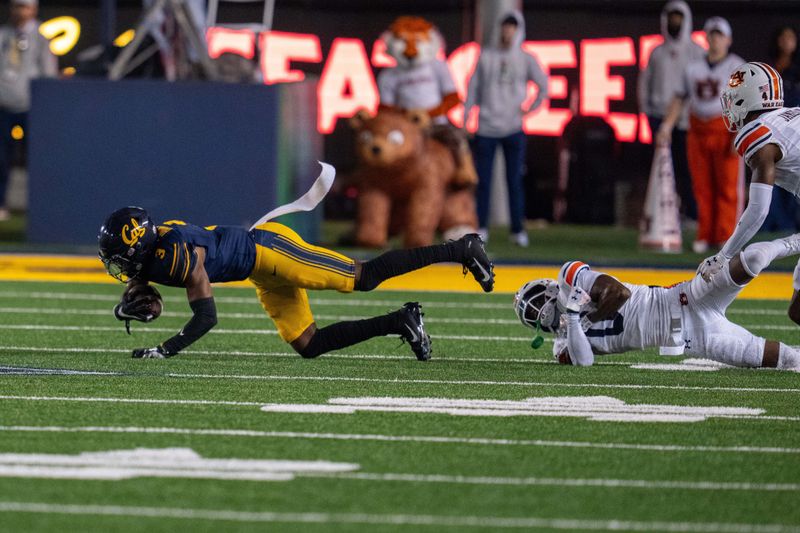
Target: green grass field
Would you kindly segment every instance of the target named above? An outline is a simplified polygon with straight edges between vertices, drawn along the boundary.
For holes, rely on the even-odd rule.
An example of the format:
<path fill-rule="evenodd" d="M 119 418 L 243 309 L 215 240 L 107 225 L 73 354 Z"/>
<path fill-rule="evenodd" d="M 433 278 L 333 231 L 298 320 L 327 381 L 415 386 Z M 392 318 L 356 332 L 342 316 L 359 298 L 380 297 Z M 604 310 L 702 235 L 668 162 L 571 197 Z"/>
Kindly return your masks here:
<path fill-rule="evenodd" d="M 410 300 L 422 301 L 434 350 L 432 361 L 421 364 L 397 338 L 382 338 L 314 360 L 303 360 L 281 342 L 249 289 L 216 288 L 220 325 L 179 357 L 168 360 L 130 360 L 130 349 L 154 345 L 177 332 L 190 314 L 181 291 L 164 289 L 166 314 L 150 325 L 134 324 L 130 338 L 109 312 L 120 292 L 120 286 L 3 282 L 0 291 L 0 531 L 458 531 L 537 530 L 720 531 L 800 531 L 800 374 L 773 371 L 705 369 L 647 352 L 604 358 L 595 367 L 579 369 L 554 365 L 547 345 L 538 351 L 530 349 L 530 333 L 517 323 L 507 294 L 402 293 L 383 291 L 354 295 L 315 293 L 311 304 L 320 323 L 387 312 Z M 800 332 L 785 316 L 785 301 L 736 301 L 728 316 L 759 334 L 800 345 Z M 650 422 L 615 420 L 620 409 L 640 418 L 645 411 L 689 416 L 692 421 Z M 678 364 L 677 370 L 630 368 L 637 363 Z M 372 410 L 302 413 L 359 404 Z M 458 414 L 442 413 L 447 399 L 460 401 Z M 426 413 L 413 398 L 429 398 Z M 685 413 L 685 406 L 694 406 L 696 419 Z"/>

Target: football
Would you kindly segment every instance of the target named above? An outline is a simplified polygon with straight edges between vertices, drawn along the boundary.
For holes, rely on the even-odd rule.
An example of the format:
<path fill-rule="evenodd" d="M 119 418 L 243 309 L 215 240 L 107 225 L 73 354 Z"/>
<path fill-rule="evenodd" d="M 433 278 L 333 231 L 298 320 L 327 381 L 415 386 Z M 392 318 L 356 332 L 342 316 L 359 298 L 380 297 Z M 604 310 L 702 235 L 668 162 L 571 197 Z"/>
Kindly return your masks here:
<path fill-rule="evenodd" d="M 136 284 L 128 287 L 123 295 L 123 299 L 128 302 L 135 301 L 146 301 L 149 306 L 149 312 L 152 316 L 152 320 L 158 319 L 163 309 L 163 301 L 159 292 L 154 286 L 147 284 Z"/>

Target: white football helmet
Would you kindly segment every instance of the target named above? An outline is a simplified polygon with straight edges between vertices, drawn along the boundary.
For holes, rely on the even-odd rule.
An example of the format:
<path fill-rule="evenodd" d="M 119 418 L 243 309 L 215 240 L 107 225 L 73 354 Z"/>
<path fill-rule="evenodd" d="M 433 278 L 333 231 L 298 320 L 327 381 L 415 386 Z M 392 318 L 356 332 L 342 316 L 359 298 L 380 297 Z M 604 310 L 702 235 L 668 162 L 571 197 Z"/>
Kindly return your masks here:
<path fill-rule="evenodd" d="M 737 67 L 731 75 L 728 83 L 724 88 L 721 94 L 722 114 L 725 124 L 729 131 L 734 132 L 742 128 L 746 115 L 751 112 L 776 109 L 783 107 L 783 82 L 779 73 L 768 64 L 759 62 L 750 62 Z"/>
<path fill-rule="evenodd" d="M 514 309 L 522 324 L 536 330 L 538 325 L 544 332 L 553 332 L 558 329 L 561 313 L 557 305 L 559 290 L 557 280 L 544 278 L 528 282 L 519 289 L 514 297 Z"/>

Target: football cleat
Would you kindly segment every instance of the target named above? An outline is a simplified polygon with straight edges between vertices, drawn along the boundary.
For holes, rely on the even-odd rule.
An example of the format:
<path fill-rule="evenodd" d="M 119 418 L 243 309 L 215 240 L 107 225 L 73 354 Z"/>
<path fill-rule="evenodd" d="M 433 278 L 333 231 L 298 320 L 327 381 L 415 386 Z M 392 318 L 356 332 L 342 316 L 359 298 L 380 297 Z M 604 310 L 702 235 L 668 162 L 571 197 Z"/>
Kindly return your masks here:
<path fill-rule="evenodd" d="M 431 355 L 431 341 L 430 336 L 426 333 L 422 317 L 421 306 L 418 302 L 408 302 L 398 312 L 400 320 L 401 336 L 403 340 L 408 342 L 417 359 L 421 361 L 426 361 L 430 359 Z"/>
<path fill-rule="evenodd" d="M 459 240 L 463 242 L 465 248 L 464 253 L 463 272 L 465 276 L 468 270 L 479 284 L 484 292 L 492 292 L 494 284 L 494 276 L 493 264 L 489 259 L 486 253 L 483 241 L 478 234 L 467 234 Z"/>

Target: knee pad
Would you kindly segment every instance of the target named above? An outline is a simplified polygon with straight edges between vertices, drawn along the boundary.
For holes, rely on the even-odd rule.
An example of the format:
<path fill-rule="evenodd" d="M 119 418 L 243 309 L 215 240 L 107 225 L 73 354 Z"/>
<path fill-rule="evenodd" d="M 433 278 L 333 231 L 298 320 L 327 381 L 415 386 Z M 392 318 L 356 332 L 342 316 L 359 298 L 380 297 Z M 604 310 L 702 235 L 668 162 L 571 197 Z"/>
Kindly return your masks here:
<path fill-rule="evenodd" d="M 760 367 L 762 363 L 764 350 L 764 339 L 755 336 L 751 334 L 747 337 L 729 334 L 715 334 L 709 336 L 706 343 L 706 356 L 710 359 L 734 366 L 741 367 Z"/>

